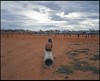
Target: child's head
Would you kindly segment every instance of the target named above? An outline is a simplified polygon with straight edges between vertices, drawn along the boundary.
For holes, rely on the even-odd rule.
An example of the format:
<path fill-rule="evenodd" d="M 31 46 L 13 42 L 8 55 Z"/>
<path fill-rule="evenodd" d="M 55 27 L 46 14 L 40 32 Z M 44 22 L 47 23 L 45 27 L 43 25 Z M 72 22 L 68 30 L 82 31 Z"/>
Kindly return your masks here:
<path fill-rule="evenodd" d="M 52 43 L 52 39 L 48 39 L 48 42 Z"/>

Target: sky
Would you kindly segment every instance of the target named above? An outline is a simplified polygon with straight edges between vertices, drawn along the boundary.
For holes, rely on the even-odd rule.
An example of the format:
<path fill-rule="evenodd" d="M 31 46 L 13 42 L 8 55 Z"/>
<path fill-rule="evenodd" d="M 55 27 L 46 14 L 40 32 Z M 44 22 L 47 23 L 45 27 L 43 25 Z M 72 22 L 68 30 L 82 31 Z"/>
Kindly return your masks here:
<path fill-rule="evenodd" d="M 1 29 L 20 29 L 36 31 L 40 30 L 40 29 L 45 31 L 46 30 L 76 30 L 74 31 L 81 30 L 86 30 L 90 29 L 99 30 L 99 1 L 1 1 Z"/>

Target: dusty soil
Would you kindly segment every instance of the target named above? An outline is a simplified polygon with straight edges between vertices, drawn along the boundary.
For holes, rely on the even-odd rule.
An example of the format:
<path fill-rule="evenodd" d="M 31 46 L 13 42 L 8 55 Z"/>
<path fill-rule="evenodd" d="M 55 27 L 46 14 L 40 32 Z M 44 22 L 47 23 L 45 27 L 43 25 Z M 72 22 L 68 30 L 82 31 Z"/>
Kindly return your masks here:
<path fill-rule="evenodd" d="M 63 37 L 65 36 L 51 36 L 38 35 L 34 35 L 20 34 L 22 35 L 16 34 L 11 35 L 13 36 L 6 35 L 8 36 L 1 36 L 1 79 L 4 80 L 66 80 L 64 79 L 71 80 L 99 80 L 99 74 L 92 73 L 91 71 L 83 72 L 85 71 L 77 71 L 77 70 L 72 74 L 69 75 L 68 78 L 63 78 L 65 77 L 61 75 L 57 75 L 57 73 L 55 73 L 56 69 L 62 65 L 70 65 L 70 64 L 73 60 L 74 59 L 70 59 L 67 55 L 66 57 L 66 52 L 71 51 L 69 50 L 82 49 L 89 49 L 89 52 L 86 54 L 81 54 L 76 57 L 79 60 L 87 61 L 90 65 L 93 65 L 99 68 L 99 60 L 95 61 L 89 59 L 99 52 L 99 36 L 86 38 L 87 37 L 82 37 L 84 36 L 77 38 L 79 37 L 74 36 L 68 37 L 70 36 Z M 43 64 L 44 50 L 44 46 L 48 39 L 49 38 L 50 38 L 52 37 L 53 43 L 53 56 L 57 59 L 54 59 L 54 65 L 52 69 L 48 69 L 44 68 Z"/>

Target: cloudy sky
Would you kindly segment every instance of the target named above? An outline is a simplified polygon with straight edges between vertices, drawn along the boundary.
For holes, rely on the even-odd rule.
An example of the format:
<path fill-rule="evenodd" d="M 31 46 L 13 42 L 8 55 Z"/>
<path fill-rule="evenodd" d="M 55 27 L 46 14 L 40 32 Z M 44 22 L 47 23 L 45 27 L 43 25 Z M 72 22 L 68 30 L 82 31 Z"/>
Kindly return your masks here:
<path fill-rule="evenodd" d="M 50 30 L 54 29 L 61 30 L 84 30 L 93 29 L 98 30 L 99 28 L 99 1 L 1 1 L 1 28 L 4 29 L 19 29 L 32 30 L 34 31 L 42 29 L 43 30 Z"/>

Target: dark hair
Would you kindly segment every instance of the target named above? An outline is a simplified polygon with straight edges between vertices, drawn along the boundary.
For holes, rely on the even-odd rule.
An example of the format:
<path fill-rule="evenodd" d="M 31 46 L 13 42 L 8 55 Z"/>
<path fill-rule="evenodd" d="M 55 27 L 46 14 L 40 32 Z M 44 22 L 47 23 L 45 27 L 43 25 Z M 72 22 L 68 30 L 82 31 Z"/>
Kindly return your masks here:
<path fill-rule="evenodd" d="M 52 43 L 52 39 L 48 39 L 48 42 Z"/>

